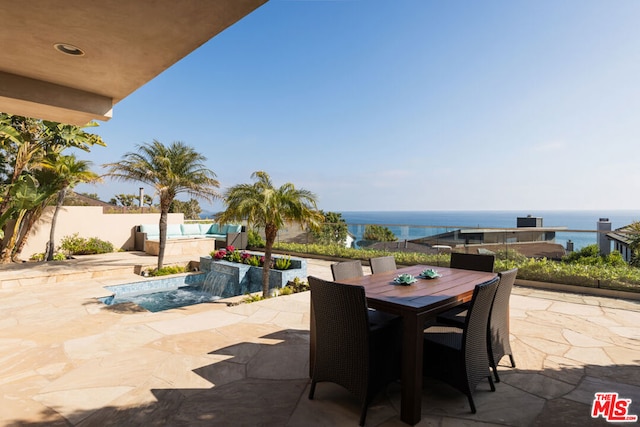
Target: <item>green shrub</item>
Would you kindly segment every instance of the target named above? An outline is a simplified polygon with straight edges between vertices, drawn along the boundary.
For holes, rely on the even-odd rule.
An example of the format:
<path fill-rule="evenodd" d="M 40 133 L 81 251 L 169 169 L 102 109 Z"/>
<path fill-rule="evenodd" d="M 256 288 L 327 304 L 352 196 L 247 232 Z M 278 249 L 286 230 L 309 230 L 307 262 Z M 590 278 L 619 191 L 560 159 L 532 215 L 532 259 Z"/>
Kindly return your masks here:
<path fill-rule="evenodd" d="M 279 295 L 281 296 L 286 295 L 290 295 L 296 292 L 291 288 L 292 287 L 286 286 L 279 289 Z"/>
<path fill-rule="evenodd" d="M 495 251 L 496 260 L 510 260 L 518 262 L 524 262 L 527 258 L 526 256 L 519 252 L 513 249 L 509 250 L 503 249 Z"/>
<path fill-rule="evenodd" d="M 260 301 L 266 299 L 259 293 L 255 293 L 257 294 L 246 294 L 245 299 L 244 297 L 243 302 L 248 303 L 250 303 Z"/>
<path fill-rule="evenodd" d="M 395 241 L 398 239 L 389 228 L 383 226 L 375 225 L 366 225 L 363 237 L 365 240 L 376 241 Z"/>
<path fill-rule="evenodd" d="M 247 245 L 250 247 L 256 248 L 260 248 L 265 246 L 265 242 L 264 240 L 256 230 L 250 229 L 249 229 L 247 233 Z"/>
<path fill-rule="evenodd" d="M 34 253 L 29 259 L 29 260 L 34 261 L 44 261 L 45 253 Z M 67 258 L 65 254 L 61 252 L 56 252 L 53 256 L 53 260 L 55 261 L 59 261 L 66 260 Z"/>
<path fill-rule="evenodd" d="M 148 270 L 148 276 L 162 276 L 174 274 L 184 273 L 189 271 L 187 266 L 165 266 L 159 269 Z"/>
<path fill-rule="evenodd" d="M 78 236 L 78 233 L 75 233 L 71 236 L 66 236 L 61 239 L 61 249 L 72 255 L 80 255 L 95 254 L 110 253 L 114 251 L 113 244 L 95 237 L 87 239 Z"/>
<path fill-rule="evenodd" d="M 605 264 L 613 266 L 623 266 L 627 264 L 623 258 L 621 253 L 617 251 L 613 251 L 604 258 L 605 260 Z"/>
<path fill-rule="evenodd" d="M 303 280 L 298 277 L 296 277 L 291 281 L 289 281 L 285 287 L 286 288 L 291 289 L 292 293 L 296 293 L 308 291 L 310 288 L 308 282 Z"/>
<path fill-rule="evenodd" d="M 562 261 L 566 263 L 574 263 L 586 265 L 591 265 L 595 266 L 599 265 L 614 266 L 621 266 L 626 265 L 626 263 L 619 252 L 615 251 L 605 256 L 600 255 L 598 246 L 595 243 L 584 247 L 578 251 L 572 252 L 563 257 Z"/>

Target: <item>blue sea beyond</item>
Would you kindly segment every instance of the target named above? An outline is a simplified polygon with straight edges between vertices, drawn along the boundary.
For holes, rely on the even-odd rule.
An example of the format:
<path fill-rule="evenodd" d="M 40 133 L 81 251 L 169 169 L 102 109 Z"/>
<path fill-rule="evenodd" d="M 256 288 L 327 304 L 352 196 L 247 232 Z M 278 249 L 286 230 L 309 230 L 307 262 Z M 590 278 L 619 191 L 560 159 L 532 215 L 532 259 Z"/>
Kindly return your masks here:
<path fill-rule="evenodd" d="M 350 211 L 340 212 L 350 231 L 360 241 L 364 233 L 365 224 L 374 224 L 387 226 L 396 236 L 400 240 L 410 240 L 467 227 L 490 228 L 517 228 L 517 217 L 525 217 L 529 215 L 542 218 L 542 226 L 547 227 L 567 227 L 566 231 L 557 231 L 555 242 L 565 246 L 569 239 L 573 242 L 575 250 L 597 242 L 597 225 L 600 218 L 608 218 L 611 223 L 611 230 L 623 227 L 635 221 L 640 221 L 640 210 L 615 210 L 551 211 Z"/>

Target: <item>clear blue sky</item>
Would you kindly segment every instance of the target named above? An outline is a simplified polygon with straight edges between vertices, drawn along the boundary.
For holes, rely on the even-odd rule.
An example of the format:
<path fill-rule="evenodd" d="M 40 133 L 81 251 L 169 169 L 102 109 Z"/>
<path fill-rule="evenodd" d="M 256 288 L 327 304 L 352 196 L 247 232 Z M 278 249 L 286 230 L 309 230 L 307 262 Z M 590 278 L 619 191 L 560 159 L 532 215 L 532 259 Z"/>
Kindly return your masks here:
<path fill-rule="evenodd" d="M 108 146 L 79 156 L 100 164 L 117 161 L 136 145 L 157 139 L 167 144 L 180 140 L 202 152 L 224 188 L 248 181 L 255 170 L 268 171 L 277 186 L 289 182 L 317 193 L 320 208 L 331 211 L 365 210 L 594 209 L 640 209 L 640 30 L 640 2 L 636 0 L 496 0 L 474 1 L 408 0 L 271 0 L 116 105 L 111 120 L 91 130 L 102 136 Z M 76 191 L 97 193 L 106 201 L 118 193 L 137 193 L 139 185 L 109 181 L 97 186 L 79 186 Z M 224 205 L 202 203 L 203 209 L 217 211 Z"/>

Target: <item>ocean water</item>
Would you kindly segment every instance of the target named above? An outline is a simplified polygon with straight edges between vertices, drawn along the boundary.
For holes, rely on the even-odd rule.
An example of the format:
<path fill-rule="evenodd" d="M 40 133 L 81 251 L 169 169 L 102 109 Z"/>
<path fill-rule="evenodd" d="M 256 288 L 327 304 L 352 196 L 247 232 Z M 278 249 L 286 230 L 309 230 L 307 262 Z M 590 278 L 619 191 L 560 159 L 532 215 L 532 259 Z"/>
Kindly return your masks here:
<path fill-rule="evenodd" d="M 383 225 L 389 228 L 399 240 L 409 240 L 438 234 L 456 229 L 473 227 L 478 228 L 516 228 L 518 217 L 525 217 L 529 215 L 542 218 L 542 226 L 547 227 L 566 227 L 567 231 L 560 231 L 556 233 L 556 242 L 566 247 L 569 240 L 573 243 L 575 251 L 590 244 L 597 244 L 597 224 L 600 218 L 608 218 L 611 223 L 612 230 L 625 226 L 640 219 L 640 210 L 604 210 L 600 211 L 350 211 L 340 212 L 348 225 L 349 231 L 356 236 L 356 240 L 362 239 L 365 226 L 369 224 Z"/>

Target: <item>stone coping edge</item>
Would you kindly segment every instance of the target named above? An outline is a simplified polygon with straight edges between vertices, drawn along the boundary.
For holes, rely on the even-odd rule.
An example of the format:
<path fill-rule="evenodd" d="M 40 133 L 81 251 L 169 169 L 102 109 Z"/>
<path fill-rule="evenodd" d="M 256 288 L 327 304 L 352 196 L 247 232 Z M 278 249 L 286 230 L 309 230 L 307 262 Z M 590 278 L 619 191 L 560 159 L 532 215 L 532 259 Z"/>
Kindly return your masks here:
<path fill-rule="evenodd" d="M 573 285 L 544 282 L 535 281 L 520 279 L 516 279 L 515 285 L 526 287 L 554 291 L 591 295 L 630 300 L 636 300 L 640 301 L 640 292 L 630 292 L 617 290 L 579 286 Z"/>

